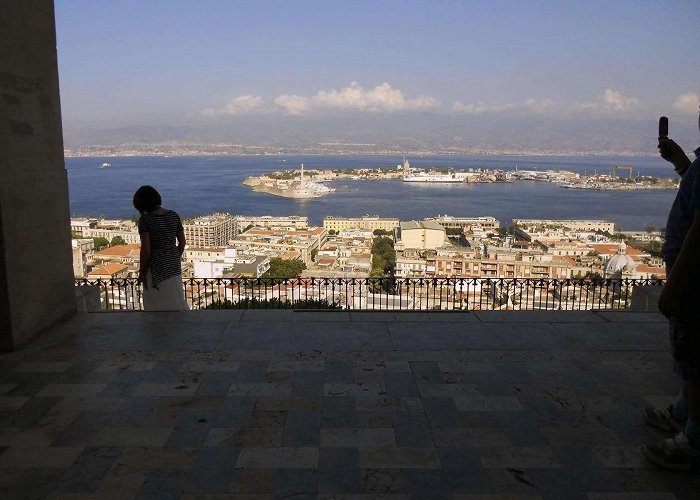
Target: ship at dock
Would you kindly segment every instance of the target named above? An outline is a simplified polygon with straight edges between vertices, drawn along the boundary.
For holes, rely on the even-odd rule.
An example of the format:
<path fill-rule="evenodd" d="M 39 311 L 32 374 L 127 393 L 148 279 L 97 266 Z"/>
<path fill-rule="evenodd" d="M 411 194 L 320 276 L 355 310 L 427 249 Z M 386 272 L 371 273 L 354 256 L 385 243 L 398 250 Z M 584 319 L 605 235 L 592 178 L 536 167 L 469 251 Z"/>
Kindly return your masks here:
<path fill-rule="evenodd" d="M 445 174 L 428 173 L 421 171 L 413 173 L 408 160 L 404 159 L 403 163 L 400 167 L 402 168 L 403 174 L 402 178 L 403 182 L 420 183 L 462 183 L 469 182 L 474 180 L 475 174 L 468 172 L 452 172 Z"/>

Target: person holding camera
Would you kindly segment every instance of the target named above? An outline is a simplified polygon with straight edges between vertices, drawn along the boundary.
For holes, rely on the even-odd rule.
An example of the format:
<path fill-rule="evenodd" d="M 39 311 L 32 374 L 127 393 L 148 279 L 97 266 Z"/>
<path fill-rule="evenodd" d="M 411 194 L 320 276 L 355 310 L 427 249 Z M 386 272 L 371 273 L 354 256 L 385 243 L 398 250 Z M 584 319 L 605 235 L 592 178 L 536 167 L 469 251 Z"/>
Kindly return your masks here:
<path fill-rule="evenodd" d="M 700 148 L 695 150 L 696 159 L 691 162 L 680 147 L 663 133 L 660 125 L 659 150 L 662 158 L 670 162 L 681 177 L 679 189 L 669 213 L 666 229 L 666 238 L 662 251 L 667 271 L 667 279 L 659 298 L 659 311 L 669 319 L 671 346 L 675 372 L 683 382 L 683 389 L 673 403 L 665 408 L 646 408 L 645 413 L 648 424 L 669 432 L 675 432 L 675 436 L 655 444 L 643 446 L 642 451 L 649 460 L 662 467 L 679 470 L 700 470 Z"/>

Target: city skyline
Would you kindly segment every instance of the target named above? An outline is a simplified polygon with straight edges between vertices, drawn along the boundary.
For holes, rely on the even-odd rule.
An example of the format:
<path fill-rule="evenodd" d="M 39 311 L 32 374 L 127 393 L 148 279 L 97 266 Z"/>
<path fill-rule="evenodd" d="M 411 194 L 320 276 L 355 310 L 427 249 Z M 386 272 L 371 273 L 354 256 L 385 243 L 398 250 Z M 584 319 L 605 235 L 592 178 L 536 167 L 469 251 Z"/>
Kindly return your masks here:
<path fill-rule="evenodd" d="M 671 133 L 685 140 L 698 140 L 692 124 L 698 109 L 700 70 L 691 64 L 696 54 L 691 40 L 700 15 L 690 2 L 665 2 L 650 4 L 628 1 L 611 3 L 597 2 L 520 3 L 396 2 L 219 2 L 117 3 L 56 0 L 59 70 L 67 145 L 94 143 L 113 132 L 116 144 L 150 134 L 144 141 L 197 139 L 210 141 L 294 143 L 293 128 L 308 141 L 350 140 L 388 142 L 405 136 L 431 145 L 496 141 L 526 126 L 555 131 L 560 123 L 578 123 L 585 142 L 588 129 L 607 133 L 601 122 L 623 136 L 644 134 L 661 114 L 671 117 Z M 626 138 L 618 148 L 639 146 Z M 523 145 L 535 139 L 521 138 Z"/>

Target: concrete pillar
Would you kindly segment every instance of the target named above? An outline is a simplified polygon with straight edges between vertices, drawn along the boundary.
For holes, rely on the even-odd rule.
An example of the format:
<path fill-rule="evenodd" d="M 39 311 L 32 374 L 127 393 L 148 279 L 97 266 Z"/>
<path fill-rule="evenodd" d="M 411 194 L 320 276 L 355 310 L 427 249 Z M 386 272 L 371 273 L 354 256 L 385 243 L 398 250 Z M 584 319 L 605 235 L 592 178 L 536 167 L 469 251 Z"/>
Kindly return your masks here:
<path fill-rule="evenodd" d="M 64 162 L 58 79 L 54 11 L 53 0 L 2 0 L 0 4 L 0 350 L 15 350 L 38 332 L 76 312 L 72 267 L 67 177 Z"/>

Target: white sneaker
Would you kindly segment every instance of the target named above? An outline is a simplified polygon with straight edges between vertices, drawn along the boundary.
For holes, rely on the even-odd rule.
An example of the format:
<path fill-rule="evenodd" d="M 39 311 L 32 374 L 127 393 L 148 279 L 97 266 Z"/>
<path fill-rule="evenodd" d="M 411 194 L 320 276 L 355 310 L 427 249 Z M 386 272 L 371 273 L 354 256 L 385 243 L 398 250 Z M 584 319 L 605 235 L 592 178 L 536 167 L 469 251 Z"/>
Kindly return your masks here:
<path fill-rule="evenodd" d="M 691 446 L 687 437 L 683 433 L 679 433 L 675 437 L 663 440 L 656 444 L 643 446 L 642 451 L 645 456 L 655 464 L 665 468 L 684 471 L 697 470 L 700 466 L 700 450 L 696 449 Z"/>
<path fill-rule="evenodd" d="M 678 420 L 672 415 L 671 411 L 672 405 L 667 407 L 661 408 L 648 407 L 644 409 L 644 414 L 647 424 L 668 432 L 678 433 L 683 431 L 685 427 L 685 423 Z"/>

